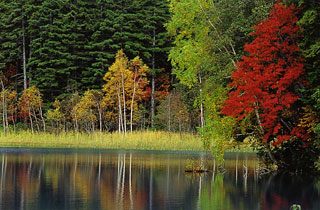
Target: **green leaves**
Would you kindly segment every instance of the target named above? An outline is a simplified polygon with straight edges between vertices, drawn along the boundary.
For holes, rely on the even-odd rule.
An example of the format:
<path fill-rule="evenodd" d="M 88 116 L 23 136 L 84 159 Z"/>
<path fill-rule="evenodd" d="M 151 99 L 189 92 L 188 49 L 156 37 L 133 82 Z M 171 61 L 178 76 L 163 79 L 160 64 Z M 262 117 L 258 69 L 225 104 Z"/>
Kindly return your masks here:
<path fill-rule="evenodd" d="M 272 3 L 268 1 L 223 0 L 219 1 L 195 0 L 186 0 L 182 1 L 170 0 L 170 9 L 172 16 L 170 20 L 166 25 L 168 32 L 173 38 L 174 47 L 172 47 L 169 54 L 169 58 L 173 67 L 173 72 L 181 83 L 192 89 L 189 91 L 198 91 L 200 96 L 195 99 L 197 109 L 204 105 L 206 125 L 201 130 L 205 148 L 211 150 L 222 161 L 224 150 L 228 148 L 236 127 L 235 121 L 230 117 L 224 117 L 221 113 L 222 103 L 227 96 L 228 90 L 227 84 L 229 83 L 230 75 L 235 69 L 235 63 L 244 54 L 243 49 L 243 45 L 250 40 L 249 34 L 252 30 L 251 26 L 258 22 L 267 15 Z"/>
<path fill-rule="evenodd" d="M 87 1 L 83 0 L 75 1 L 36 0 L 28 1 L 2 1 L 0 3 L 0 52 L 1 68 L 8 68 L 11 64 L 15 65 L 19 73 L 22 72 L 22 35 L 25 34 L 26 62 L 30 85 L 36 85 L 44 94 L 45 100 L 49 101 L 65 92 L 83 92 L 88 89 L 99 89 L 103 82 L 102 76 L 108 71 L 108 67 L 112 64 L 114 56 L 119 49 L 123 48 L 130 57 L 140 56 L 148 65 L 154 64 L 153 69 L 168 68 L 167 56 L 169 39 L 163 24 L 168 20 L 168 2 L 164 0 L 153 1 L 149 0 L 143 0 L 117 1 L 113 0 L 95 1 Z M 23 22 L 25 30 L 21 30 Z"/>

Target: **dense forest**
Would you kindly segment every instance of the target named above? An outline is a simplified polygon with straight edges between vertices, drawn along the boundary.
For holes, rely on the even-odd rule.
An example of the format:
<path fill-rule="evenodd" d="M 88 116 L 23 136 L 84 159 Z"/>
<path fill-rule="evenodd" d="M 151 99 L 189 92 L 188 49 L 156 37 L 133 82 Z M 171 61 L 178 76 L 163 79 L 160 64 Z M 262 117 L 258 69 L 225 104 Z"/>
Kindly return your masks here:
<path fill-rule="evenodd" d="M 172 132 L 197 132 L 203 141 L 205 149 L 213 152 L 218 159 L 222 159 L 223 152 L 236 142 L 248 142 L 257 149 L 267 162 L 275 164 L 279 168 L 295 172 L 312 170 L 314 166 L 319 167 L 320 105 L 320 3 L 315 0 L 302 1 L 244 0 L 219 0 L 215 1 L 201 0 L 129 0 L 125 1 L 105 0 L 26 0 L 8 1 L 0 0 L 0 31 L 1 107 L 3 132 L 7 133 L 20 129 L 29 129 L 33 132 L 53 132 L 72 131 L 77 132 L 114 131 L 123 132 L 150 129 L 160 129 Z"/>
<path fill-rule="evenodd" d="M 164 24 L 169 18 L 169 10 L 167 1 L 54 1 L 44 1 L 1 1 L 1 49 L 0 54 L 3 83 L 6 89 L 14 91 L 20 96 L 23 90 L 35 86 L 41 93 L 41 104 L 31 104 L 35 107 L 40 106 L 47 110 L 59 102 L 63 103 L 64 113 L 69 112 L 67 107 L 73 108 L 85 91 L 89 90 L 101 90 L 104 83 L 103 78 L 114 61 L 117 51 L 122 49 L 128 57 L 134 59 L 137 55 L 149 66 L 147 74 L 148 86 L 146 86 L 146 95 L 142 104 L 143 108 L 148 110 L 148 119 L 154 119 L 156 102 L 157 99 L 168 92 L 170 69 L 170 64 L 167 60 L 170 43 Z M 25 121 L 20 119 L 24 114 L 18 111 L 13 112 L 7 119 L 15 121 Z M 32 113 L 29 121 L 39 119 L 38 113 Z M 113 123 L 103 126 L 108 130 L 114 130 Z M 146 127 L 153 123 L 148 121 Z"/>

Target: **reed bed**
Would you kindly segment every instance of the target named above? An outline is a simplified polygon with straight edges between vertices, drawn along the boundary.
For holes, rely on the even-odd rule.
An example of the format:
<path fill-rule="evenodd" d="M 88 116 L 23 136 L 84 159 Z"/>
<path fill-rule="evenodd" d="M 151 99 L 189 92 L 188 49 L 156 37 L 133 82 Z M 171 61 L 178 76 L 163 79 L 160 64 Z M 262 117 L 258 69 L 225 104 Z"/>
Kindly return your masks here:
<path fill-rule="evenodd" d="M 72 132 L 56 134 L 50 133 L 35 133 L 33 134 L 29 131 L 18 131 L 20 132 L 5 134 L 0 132 L 0 147 L 12 147 L 35 148 L 70 148 L 107 149 L 120 149 L 143 150 L 157 150 L 180 151 L 203 151 L 203 145 L 198 135 L 187 133 L 172 133 L 169 136 L 169 132 L 159 131 L 148 131 L 128 133 L 125 136 L 116 132 L 112 133 L 102 133 L 98 132 L 90 134 L 84 133 L 74 133 Z"/>

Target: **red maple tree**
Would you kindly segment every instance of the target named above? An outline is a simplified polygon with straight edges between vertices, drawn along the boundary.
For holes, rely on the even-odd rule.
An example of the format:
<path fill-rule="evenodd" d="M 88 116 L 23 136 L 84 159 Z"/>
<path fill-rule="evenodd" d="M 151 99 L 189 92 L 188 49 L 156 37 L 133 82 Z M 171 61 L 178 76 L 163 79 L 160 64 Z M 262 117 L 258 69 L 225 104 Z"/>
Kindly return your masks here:
<path fill-rule="evenodd" d="M 269 17 L 253 27 L 255 31 L 250 34 L 256 38 L 249 44 L 245 44 L 244 50 L 250 54 L 243 57 L 241 63 L 239 61 L 237 70 L 231 75 L 233 81 L 230 85 L 234 90 L 229 93 L 229 97 L 224 106 L 222 112 L 227 115 L 231 115 L 240 120 L 250 112 L 255 112 L 260 129 L 260 133 L 264 136 L 264 143 L 272 141 L 273 145 L 276 146 L 287 140 L 297 138 L 307 139 L 304 129 L 293 125 L 288 126 L 283 119 L 283 113 L 291 109 L 293 104 L 300 98 L 294 92 L 295 86 L 300 81 L 304 72 L 303 58 L 299 55 L 298 43 L 300 27 L 297 24 L 298 19 L 296 15 L 297 10 L 292 6 L 287 6 L 280 3 L 276 3 L 270 13 Z"/>

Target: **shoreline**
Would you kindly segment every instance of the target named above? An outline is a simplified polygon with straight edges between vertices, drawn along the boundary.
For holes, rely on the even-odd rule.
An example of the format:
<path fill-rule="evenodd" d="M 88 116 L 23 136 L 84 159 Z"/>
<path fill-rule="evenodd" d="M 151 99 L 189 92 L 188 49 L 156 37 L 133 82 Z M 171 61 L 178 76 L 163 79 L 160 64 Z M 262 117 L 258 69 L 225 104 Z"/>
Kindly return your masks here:
<path fill-rule="evenodd" d="M 183 133 L 180 137 L 180 133 L 173 133 L 169 135 L 167 132 L 159 131 L 148 131 L 127 133 L 126 137 L 118 133 L 102 133 L 98 132 L 90 134 L 84 133 L 72 133 L 74 132 L 57 134 L 49 133 L 32 133 L 28 131 L 20 131 L 18 132 L 5 135 L 1 132 L 0 139 L 0 148 L 37 148 L 50 149 L 48 148 L 57 149 L 83 149 L 130 150 L 157 151 L 181 151 L 200 152 L 204 152 L 200 138 L 196 135 L 188 133 Z"/>
<path fill-rule="evenodd" d="M 73 132 L 56 134 L 45 132 L 35 133 L 33 134 L 29 131 L 18 131 L 18 132 L 5 135 L 0 132 L 0 149 L 12 148 L 31 149 L 54 149 L 91 150 L 119 150 L 142 151 L 180 152 L 193 153 L 198 153 L 211 154 L 211 152 L 204 151 L 202 141 L 198 135 L 190 133 L 171 133 L 169 136 L 169 133 L 164 131 L 136 131 L 132 133 L 127 133 L 126 137 L 116 132 L 113 133 L 99 132 L 89 134 L 87 133 L 75 133 Z M 226 150 L 225 152 L 256 152 L 244 144 L 231 149 Z"/>

